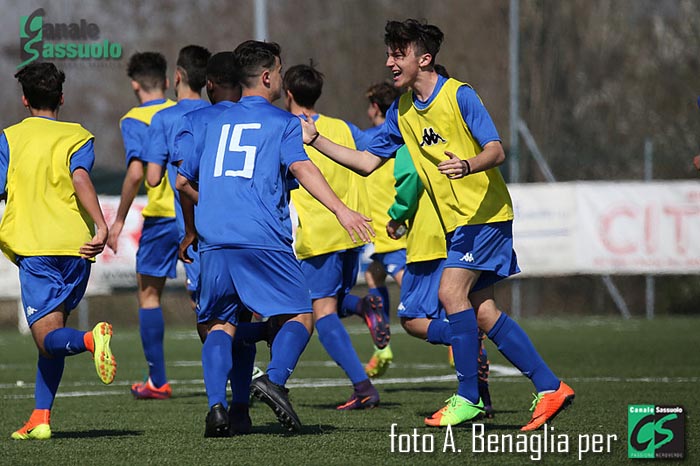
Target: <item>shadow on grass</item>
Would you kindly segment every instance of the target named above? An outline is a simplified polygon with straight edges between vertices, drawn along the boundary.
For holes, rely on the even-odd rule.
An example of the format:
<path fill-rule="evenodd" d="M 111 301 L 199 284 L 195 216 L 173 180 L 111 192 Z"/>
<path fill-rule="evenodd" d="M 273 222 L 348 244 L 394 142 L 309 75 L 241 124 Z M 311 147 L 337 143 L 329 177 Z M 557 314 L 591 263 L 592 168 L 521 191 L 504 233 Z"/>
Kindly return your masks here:
<path fill-rule="evenodd" d="M 337 412 L 343 412 L 336 409 L 338 405 L 337 403 L 315 404 L 311 404 L 305 403 L 304 406 L 314 408 L 326 410 L 331 410 Z M 377 408 L 369 408 L 371 409 L 392 408 L 401 407 L 402 403 L 386 402 L 381 401 Z M 348 410 L 351 411 L 357 411 L 361 412 L 366 410 Z"/>
<path fill-rule="evenodd" d="M 423 393 L 428 392 L 441 392 L 446 393 L 450 391 L 450 389 L 446 389 L 444 386 L 440 387 L 436 386 L 427 386 L 417 385 L 413 386 L 391 387 L 385 387 L 378 384 L 382 392 L 390 393 L 413 392 L 419 392 Z"/>
<path fill-rule="evenodd" d="M 52 432 L 52 438 L 78 438 L 82 439 L 87 438 L 120 437 L 132 437 L 144 435 L 144 431 L 126 430 L 104 429 L 99 430 L 78 431 L 66 432 Z"/>
<path fill-rule="evenodd" d="M 291 437 L 295 436 L 314 435 L 319 435 L 331 433 L 339 429 L 336 426 L 323 424 L 307 425 L 302 425 L 300 432 L 292 433 L 289 432 L 277 423 L 271 422 L 264 425 L 256 425 L 252 427 L 251 434 L 280 434 Z"/>
<path fill-rule="evenodd" d="M 206 397 L 206 392 L 207 391 L 203 390 L 202 391 L 192 392 L 178 393 L 171 396 L 171 399 L 180 399 L 197 398 Z"/>

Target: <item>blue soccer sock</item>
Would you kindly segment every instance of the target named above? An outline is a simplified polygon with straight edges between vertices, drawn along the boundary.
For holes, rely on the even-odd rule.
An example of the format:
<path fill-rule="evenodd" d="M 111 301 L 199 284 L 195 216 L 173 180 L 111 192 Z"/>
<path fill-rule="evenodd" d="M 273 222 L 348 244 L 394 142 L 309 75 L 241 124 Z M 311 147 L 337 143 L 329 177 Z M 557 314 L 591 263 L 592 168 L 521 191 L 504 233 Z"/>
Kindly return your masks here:
<path fill-rule="evenodd" d="M 216 404 L 220 403 L 227 408 L 226 391 L 227 385 L 232 369 L 232 337 L 222 330 L 216 330 L 209 333 L 202 347 L 202 366 L 206 391 L 210 408 Z"/>
<path fill-rule="evenodd" d="M 477 371 L 478 363 L 477 364 L 478 350 L 477 342 L 478 338 L 478 328 L 474 310 L 472 308 L 453 314 L 447 316 L 449 322 L 451 333 L 451 342 L 454 357 L 455 367 L 459 383 L 457 394 L 469 400 L 471 403 L 478 403 L 479 399 Z"/>
<path fill-rule="evenodd" d="M 386 322 L 389 323 L 390 321 L 390 297 L 388 292 L 388 288 L 385 286 L 374 288 L 369 288 L 368 293 L 370 294 L 377 295 L 381 296 L 383 302 L 383 306 L 382 311 Z"/>
<path fill-rule="evenodd" d="M 508 317 L 505 313 L 502 313 L 496 323 L 488 333 L 488 337 L 496 344 L 500 352 L 518 369 L 533 382 L 537 391 L 540 392 L 559 389 L 560 381 L 545 363 L 524 331 L 516 322 Z"/>
<path fill-rule="evenodd" d="M 451 334 L 450 323 L 441 319 L 432 319 L 429 324 L 426 339 L 429 343 L 434 344 L 451 345 Z"/>
<path fill-rule="evenodd" d="M 43 344 L 47 353 L 55 357 L 61 357 L 75 355 L 86 351 L 87 349 L 84 341 L 85 331 L 81 331 L 71 328 L 60 328 L 50 332 L 45 336 Z"/>
<path fill-rule="evenodd" d="M 291 375 L 311 336 L 304 325 L 297 321 L 289 320 L 282 325 L 272 344 L 271 351 L 271 359 L 266 372 L 271 382 L 283 386 Z"/>
<path fill-rule="evenodd" d="M 50 358 L 46 358 L 39 355 L 37 367 L 37 372 L 35 386 L 35 409 L 46 409 L 51 410 L 55 396 L 63 374 L 65 358 L 61 356 Z"/>
<path fill-rule="evenodd" d="M 232 368 L 230 377 L 232 396 L 232 404 L 237 403 L 248 405 L 250 396 L 250 386 L 256 353 L 256 345 L 237 342 L 235 336 L 233 342 Z M 236 332 L 236 337 L 241 325 L 240 323 Z"/>
<path fill-rule="evenodd" d="M 145 357 L 149 367 L 149 376 L 154 386 L 158 388 L 167 383 L 165 364 L 163 343 L 164 333 L 164 322 L 161 306 L 154 308 L 143 308 L 139 309 L 139 324 L 141 339 Z"/>
<path fill-rule="evenodd" d="M 250 344 L 254 344 L 267 338 L 268 330 L 269 325 L 265 322 L 239 322 L 234 337 L 234 344 L 241 343 Z"/>
<path fill-rule="evenodd" d="M 338 316 L 341 318 L 345 318 L 349 316 L 356 315 L 360 315 L 359 310 L 361 298 L 355 295 L 347 294 L 343 298 L 338 307 Z"/>
<path fill-rule="evenodd" d="M 336 314 L 330 314 L 316 321 L 316 327 L 318 331 L 319 339 L 326 351 L 331 357 L 345 372 L 354 385 L 369 378 L 352 345 L 349 335 Z"/>

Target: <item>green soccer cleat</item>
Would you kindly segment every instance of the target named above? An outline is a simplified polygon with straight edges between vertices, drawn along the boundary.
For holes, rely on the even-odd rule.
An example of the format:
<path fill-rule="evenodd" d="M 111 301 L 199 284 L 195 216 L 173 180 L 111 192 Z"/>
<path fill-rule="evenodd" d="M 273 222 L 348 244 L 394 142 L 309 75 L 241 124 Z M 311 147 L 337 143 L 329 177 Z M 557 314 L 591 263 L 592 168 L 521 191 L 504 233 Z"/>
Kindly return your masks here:
<path fill-rule="evenodd" d="M 385 374 L 391 364 L 393 358 L 393 354 L 389 345 L 382 349 L 375 348 L 375 350 L 370 360 L 365 367 L 366 374 L 371 378 L 378 378 Z"/>
<path fill-rule="evenodd" d="M 51 438 L 51 429 L 49 424 L 39 424 L 31 428 L 27 428 L 26 424 L 23 428 L 18 430 L 11 434 L 11 438 L 17 440 L 46 440 Z"/>
<path fill-rule="evenodd" d="M 424 420 L 425 424 L 429 426 L 440 427 L 451 425 L 455 425 L 480 419 L 484 414 L 484 405 L 481 399 L 478 404 L 473 404 L 459 395 L 455 394 L 446 401 L 447 405 Z"/>
<path fill-rule="evenodd" d="M 94 343 L 94 352 L 93 356 L 96 370 L 99 377 L 104 384 L 110 384 L 114 379 L 116 372 L 116 362 L 110 348 L 110 342 L 112 334 L 112 328 L 111 324 L 104 322 L 99 322 L 92 331 Z"/>

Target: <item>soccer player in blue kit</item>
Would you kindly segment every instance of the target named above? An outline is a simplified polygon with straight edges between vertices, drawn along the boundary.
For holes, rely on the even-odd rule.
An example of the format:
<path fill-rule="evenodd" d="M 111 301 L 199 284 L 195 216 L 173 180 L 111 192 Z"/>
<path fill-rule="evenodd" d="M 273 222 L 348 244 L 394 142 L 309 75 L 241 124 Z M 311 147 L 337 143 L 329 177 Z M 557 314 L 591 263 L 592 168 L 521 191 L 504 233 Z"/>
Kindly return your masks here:
<path fill-rule="evenodd" d="M 180 241 L 184 236 L 184 226 L 179 200 L 179 195 L 175 188 L 175 183 L 178 162 L 175 158 L 175 140 L 182 116 L 191 111 L 210 105 L 201 98 L 201 91 L 206 82 L 206 67 L 211 54 L 206 48 L 196 45 L 188 45 L 179 51 L 174 78 L 174 87 L 177 100 L 176 105 L 160 111 L 154 115 L 148 130 L 148 144 L 144 153 L 142 160 L 148 163 L 146 181 L 149 186 L 154 188 L 158 186 L 164 177 L 169 181 L 171 189 L 174 191 L 176 220 Z M 190 293 L 193 306 L 196 301 L 198 263 L 185 264 L 187 289 Z M 142 392 L 146 395 L 148 388 L 147 383 L 141 384 L 135 384 L 131 391 L 138 398 Z"/>
<path fill-rule="evenodd" d="M 382 132 L 375 137 L 366 151 L 359 152 L 335 144 L 317 131 L 312 120 L 302 120 L 305 141 L 334 160 L 363 174 L 371 173 L 405 144 L 437 213 L 446 236 L 447 255 L 439 288 L 439 298 L 447 312 L 459 388 L 445 406 L 423 421 L 430 426 L 454 425 L 475 420 L 484 415 L 484 404 L 479 395 L 477 370 L 478 328 L 483 329 L 508 360 L 532 381 L 537 391 L 531 419 L 521 430 L 528 431 L 537 429 L 556 416 L 574 400 L 574 391 L 551 371 L 521 327 L 497 308 L 494 298 L 494 284 L 519 271 L 513 245 L 512 231 L 513 209 L 507 187 L 497 167 L 506 159 L 496 128 L 479 97 L 471 87 L 454 79 L 442 77 L 435 70 L 435 60 L 444 36 L 436 26 L 410 19 L 402 22 L 388 21 L 385 28 L 386 66 L 392 71 L 394 86 L 409 89 L 390 107 Z"/>
<path fill-rule="evenodd" d="M 355 240 L 370 241 L 373 232 L 368 218 L 347 208 L 336 196 L 304 150 L 299 118 L 270 104 L 281 96 L 282 86 L 280 51 L 278 44 L 247 40 L 233 51 L 242 76 L 242 99 L 208 124 L 204 149 L 200 156 L 186 159 L 178 171 L 199 194 L 194 225 L 186 224 L 187 231 L 197 231 L 201 265 L 201 288 L 199 321 L 208 324 L 208 335 L 202 349 L 202 365 L 210 410 L 206 419 L 205 436 L 229 436 L 229 424 L 227 410 L 226 387 L 232 364 L 232 342 L 236 329 L 238 311 L 245 307 L 264 316 L 285 315 L 289 317 L 279 330 L 272 344 L 272 357 L 266 374 L 253 382 L 253 392 L 277 409 L 279 418 L 285 419 L 289 430 L 298 430 L 301 424 L 289 401 L 285 385 L 312 333 L 311 303 L 309 290 L 293 251 L 286 176 L 291 174 L 333 213 Z"/>
<path fill-rule="evenodd" d="M 181 117 L 176 136 L 174 153 L 170 154 L 170 166 L 179 166 L 186 159 L 202 152 L 208 122 L 213 120 L 240 99 L 241 95 L 240 79 L 233 52 L 215 53 L 209 60 L 206 71 L 206 86 L 207 94 L 212 104 L 187 113 Z M 252 315 L 249 310 L 239 314 L 239 324 L 233 343 L 233 368 L 230 376 L 232 397 L 228 412 L 231 435 L 245 434 L 251 432 L 252 424 L 249 413 L 250 387 L 256 353 L 255 342 L 270 338 L 267 323 L 248 323 Z M 188 268 L 188 281 L 198 289 L 200 272 L 199 261 L 199 254 L 191 245 L 197 240 L 194 236 L 181 239 L 188 247 L 180 251 L 179 255 Z M 197 200 L 198 194 L 195 190 L 189 190 L 187 195 L 178 196 L 182 206 L 181 213 L 190 214 L 194 208 L 191 200 Z M 163 172 L 161 165 L 149 163 L 147 176 L 149 183 L 158 182 Z M 203 342 L 206 338 L 206 326 L 198 323 L 198 330 Z M 177 180 L 181 182 L 179 188 L 187 190 L 189 183 L 180 175 Z"/>

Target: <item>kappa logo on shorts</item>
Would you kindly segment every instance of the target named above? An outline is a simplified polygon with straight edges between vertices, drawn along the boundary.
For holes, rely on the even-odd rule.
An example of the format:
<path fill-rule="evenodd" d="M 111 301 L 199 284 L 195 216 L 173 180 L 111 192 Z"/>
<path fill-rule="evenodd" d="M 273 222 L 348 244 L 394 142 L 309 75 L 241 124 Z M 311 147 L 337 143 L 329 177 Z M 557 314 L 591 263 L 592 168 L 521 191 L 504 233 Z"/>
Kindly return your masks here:
<path fill-rule="evenodd" d="M 28 316 L 30 316 L 37 312 L 38 312 L 38 310 L 30 306 L 28 306 L 26 310 L 27 317 Z"/>
<path fill-rule="evenodd" d="M 428 128 L 424 128 L 423 133 L 422 141 L 420 147 L 426 145 L 430 146 L 431 145 L 436 144 L 440 141 L 446 143 L 445 139 L 437 133 L 436 133 L 432 127 Z"/>
<path fill-rule="evenodd" d="M 400 302 L 398 306 L 397 311 L 402 311 L 406 310 L 406 308 L 403 303 L 404 302 Z"/>
<path fill-rule="evenodd" d="M 461 261 L 469 263 L 473 263 L 474 262 L 474 258 L 471 252 L 467 252 L 464 256 L 459 259 Z"/>

